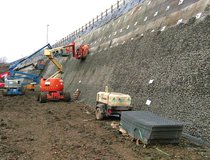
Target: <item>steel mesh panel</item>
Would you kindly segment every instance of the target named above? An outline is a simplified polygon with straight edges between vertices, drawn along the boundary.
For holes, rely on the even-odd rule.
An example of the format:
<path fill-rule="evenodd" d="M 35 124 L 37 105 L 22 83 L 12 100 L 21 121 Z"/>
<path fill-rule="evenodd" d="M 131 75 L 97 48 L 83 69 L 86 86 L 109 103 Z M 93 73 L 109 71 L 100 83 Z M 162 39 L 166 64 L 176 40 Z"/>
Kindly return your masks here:
<path fill-rule="evenodd" d="M 164 118 L 147 111 L 125 111 L 127 112 L 122 112 L 121 116 L 121 120 L 120 123 L 122 127 L 123 128 L 132 136 L 137 139 L 139 139 L 144 143 L 146 144 L 151 143 L 178 143 L 183 129 L 183 123 L 177 121 Z"/>

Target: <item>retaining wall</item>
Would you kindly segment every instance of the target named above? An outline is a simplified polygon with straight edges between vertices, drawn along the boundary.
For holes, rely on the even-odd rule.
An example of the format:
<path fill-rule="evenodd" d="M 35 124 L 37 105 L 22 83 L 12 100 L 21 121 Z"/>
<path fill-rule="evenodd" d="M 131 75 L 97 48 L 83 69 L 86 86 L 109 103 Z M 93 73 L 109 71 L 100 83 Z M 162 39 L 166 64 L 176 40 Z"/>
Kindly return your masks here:
<path fill-rule="evenodd" d="M 95 98 L 97 92 L 104 89 L 107 84 L 112 90 L 130 94 L 133 100 L 132 103 L 136 110 L 142 109 L 151 111 L 161 116 L 175 119 L 186 122 L 185 132 L 210 142 L 210 108 L 209 83 L 210 65 L 209 61 L 210 45 L 210 34 L 209 0 L 145 0 L 143 3 L 138 5 L 125 14 L 94 30 L 75 39 L 78 45 L 84 42 L 90 44 L 91 48 L 91 52 L 85 61 L 82 62 L 71 58 L 62 59 L 64 70 L 63 78 L 65 82 L 65 90 L 72 92 L 78 88 L 81 90 L 81 94 L 80 101 L 91 105 L 95 105 Z M 47 70 L 46 76 L 52 74 L 56 69 L 51 65 Z"/>

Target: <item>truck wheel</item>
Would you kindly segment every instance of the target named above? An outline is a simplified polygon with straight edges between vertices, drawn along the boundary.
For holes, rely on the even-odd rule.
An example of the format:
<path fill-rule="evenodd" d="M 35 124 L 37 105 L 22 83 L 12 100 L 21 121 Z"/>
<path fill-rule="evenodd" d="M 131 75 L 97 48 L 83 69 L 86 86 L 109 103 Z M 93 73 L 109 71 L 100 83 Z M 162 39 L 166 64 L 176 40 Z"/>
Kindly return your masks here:
<path fill-rule="evenodd" d="M 70 102 L 71 101 L 71 97 L 69 92 L 65 92 L 64 95 L 64 101 L 66 102 Z"/>
<path fill-rule="evenodd" d="M 39 98 L 39 102 L 42 103 L 46 103 L 47 99 L 47 94 L 45 93 L 41 93 Z"/>
<path fill-rule="evenodd" d="M 37 101 L 41 100 L 40 99 L 40 93 L 38 93 L 37 96 Z"/>
<path fill-rule="evenodd" d="M 22 88 L 21 87 L 20 92 L 22 92 L 22 95 L 25 95 L 26 91 L 26 88 Z"/>
<path fill-rule="evenodd" d="M 36 92 L 40 92 L 40 86 L 39 85 L 35 85 L 34 90 Z"/>
<path fill-rule="evenodd" d="M 97 120 L 103 120 L 105 117 L 104 113 L 102 112 L 100 108 L 96 108 L 96 113 L 95 111 L 96 119 Z"/>
<path fill-rule="evenodd" d="M 81 57 L 81 62 L 85 61 L 86 59 L 86 57 Z"/>

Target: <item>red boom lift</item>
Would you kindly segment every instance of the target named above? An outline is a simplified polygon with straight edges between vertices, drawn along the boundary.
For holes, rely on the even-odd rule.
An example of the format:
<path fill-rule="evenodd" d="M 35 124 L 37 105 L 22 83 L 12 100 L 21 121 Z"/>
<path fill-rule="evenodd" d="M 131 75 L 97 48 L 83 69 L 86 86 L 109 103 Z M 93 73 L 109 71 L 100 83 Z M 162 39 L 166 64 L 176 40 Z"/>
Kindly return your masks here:
<path fill-rule="evenodd" d="M 44 55 L 48 57 L 51 62 L 56 66 L 57 70 L 53 75 L 46 79 L 47 78 L 42 78 L 40 82 L 40 93 L 38 96 L 37 100 L 42 103 L 44 103 L 47 101 L 55 100 L 58 101 L 58 100 L 71 101 L 70 93 L 69 92 L 65 92 L 63 91 L 64 87 L 64 83 L 61 77 L 62 72 L 63 74 L 63 70 L 62 65 L 54 58 L 60 56 L 65 57 L 70 56 L 71 52 L 72 52 L 74 58 L 79 59 L 85 59 L 89 52 L 89 46 L 85 44 L 86 45 L 81 45 L 77 50 L 76 52 L 75 47 L 75 42 L 73 42 L 69 44 L 68 45 L 51 49 L 45 49 L 44 51 Z"/>

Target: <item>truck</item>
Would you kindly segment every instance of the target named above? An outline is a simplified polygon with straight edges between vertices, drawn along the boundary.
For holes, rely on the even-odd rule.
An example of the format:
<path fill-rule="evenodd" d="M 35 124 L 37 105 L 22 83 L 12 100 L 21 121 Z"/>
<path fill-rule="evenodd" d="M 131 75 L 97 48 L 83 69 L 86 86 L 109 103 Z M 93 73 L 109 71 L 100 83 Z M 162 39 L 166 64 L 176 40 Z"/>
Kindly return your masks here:
<path fill-rule="evenodd" d="M 106 85 L 105 90 L 105 92 L 103 91 L 98 92 L 96 97 L 96 101 L 95 114 L 96 120 L 102 120 L 106 118 L 107 117 L 115 116 L 120 117 L 122 111 L 129 111 L 133 110 L 133 108 L 131 104 L 131 97 L 130 95 L 117 92 L 110 92 L 109 93 L 108 88 Z"/>

